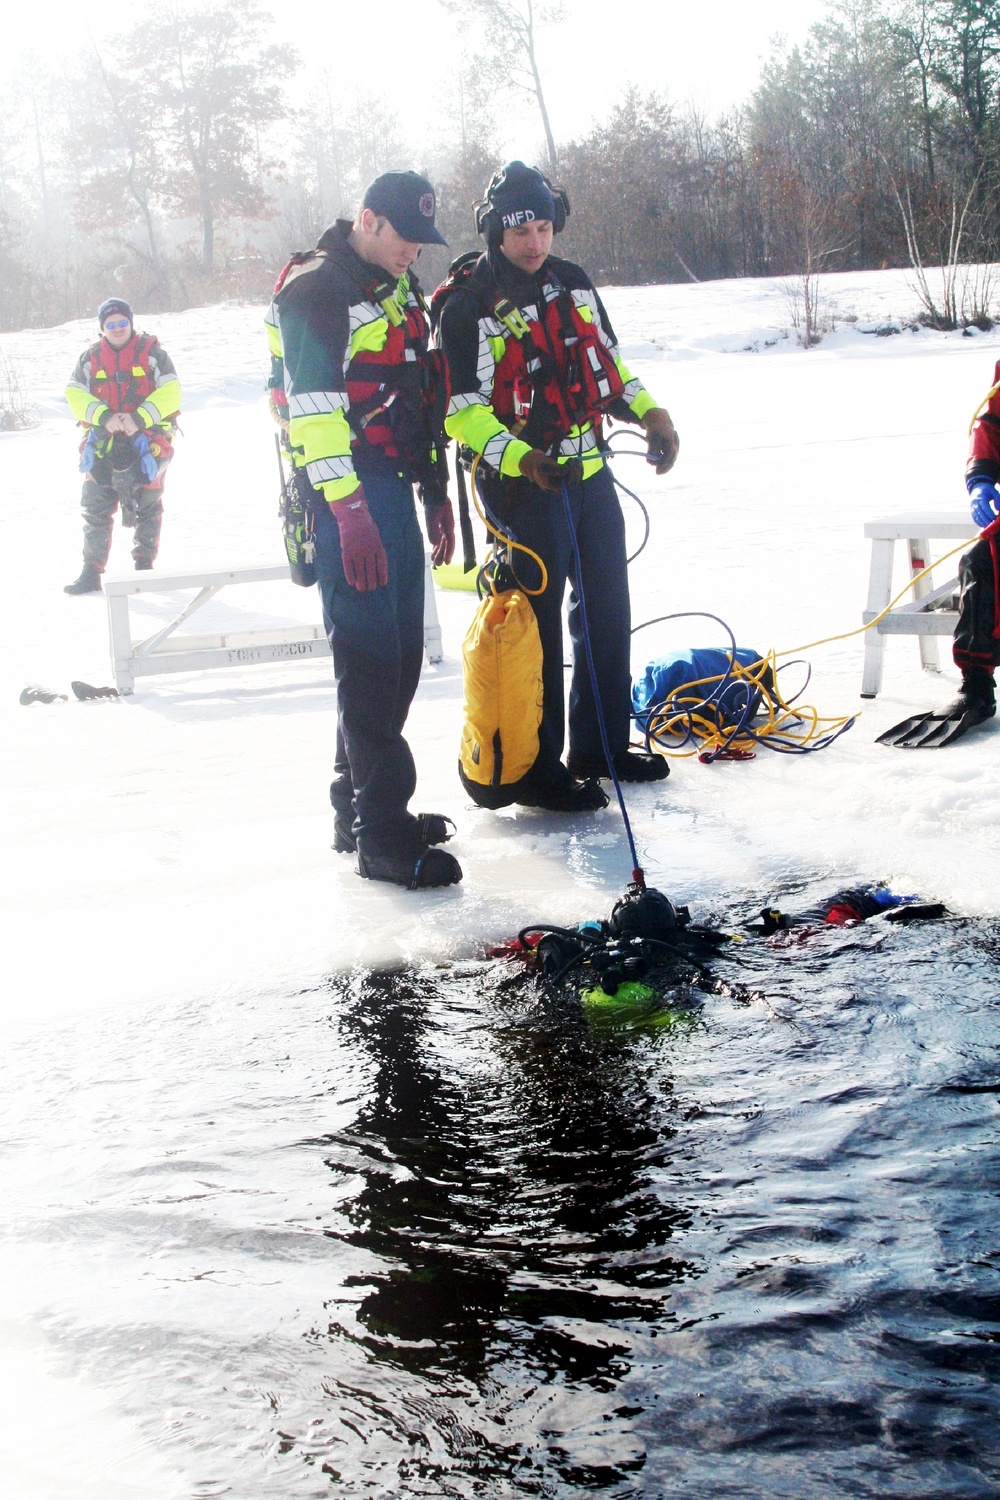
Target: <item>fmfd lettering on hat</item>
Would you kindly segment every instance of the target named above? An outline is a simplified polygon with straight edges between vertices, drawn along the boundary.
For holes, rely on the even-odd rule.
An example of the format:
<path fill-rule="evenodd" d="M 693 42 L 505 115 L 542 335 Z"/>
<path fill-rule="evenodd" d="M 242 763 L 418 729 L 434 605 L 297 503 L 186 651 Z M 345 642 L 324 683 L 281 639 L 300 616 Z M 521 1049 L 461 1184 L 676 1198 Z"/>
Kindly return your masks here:
<path fill-rule="evenodd" d="M 510 212 L 502 215 L 502 223 L 505 228 L 512 228 L 536 220 L 536 215 L 531 209 L 524 209 Z"/>

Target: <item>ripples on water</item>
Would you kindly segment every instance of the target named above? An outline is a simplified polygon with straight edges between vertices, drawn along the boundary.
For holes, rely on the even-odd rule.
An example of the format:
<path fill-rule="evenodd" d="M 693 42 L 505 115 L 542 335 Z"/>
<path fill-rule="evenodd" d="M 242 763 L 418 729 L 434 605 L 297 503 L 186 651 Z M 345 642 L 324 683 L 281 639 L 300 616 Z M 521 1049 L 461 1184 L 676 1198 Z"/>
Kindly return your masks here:
<path fill-rule="evenodd" d="M 714 994 L 684 989 L 654 1018 L 549 999 L 501 965 L 477 963 L 335 978 L 321 991 L 186 1008 L 24 1039 L 11 1051 L 4 1112 L 13 1225 L 2 1256 L 72 1368 L 103 1386 L 186 1476 L 192 1496 L 678 1496 L 995 1496 L 1000 1494 L 1000 1226 L 998 1219 L 998 927 L 951 920 L 923 927 L 840 930 L 782 950 L 752 943 L 712 968 L 725 981 Z"/>

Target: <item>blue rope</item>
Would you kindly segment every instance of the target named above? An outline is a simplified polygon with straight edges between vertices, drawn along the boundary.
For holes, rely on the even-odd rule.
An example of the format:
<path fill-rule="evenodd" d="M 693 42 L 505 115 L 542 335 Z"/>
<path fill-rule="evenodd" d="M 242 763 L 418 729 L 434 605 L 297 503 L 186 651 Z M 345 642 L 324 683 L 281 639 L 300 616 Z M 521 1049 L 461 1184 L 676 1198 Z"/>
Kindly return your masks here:
<path fill-rule="evenodd" d="M 561 490 L 565 514 L 574 557 L 575 583 L 579 603 L 584 644 L 604 755 L 620 808 L 631 854 L 633 866 L 632 877 L 633 883 L 644 886 L 645 880 L 639 861 L 632 829 L 624 798 L 611 753 L 592 651 L 582 576 L 582 563 L 566 483 L 562 481 Z"/>

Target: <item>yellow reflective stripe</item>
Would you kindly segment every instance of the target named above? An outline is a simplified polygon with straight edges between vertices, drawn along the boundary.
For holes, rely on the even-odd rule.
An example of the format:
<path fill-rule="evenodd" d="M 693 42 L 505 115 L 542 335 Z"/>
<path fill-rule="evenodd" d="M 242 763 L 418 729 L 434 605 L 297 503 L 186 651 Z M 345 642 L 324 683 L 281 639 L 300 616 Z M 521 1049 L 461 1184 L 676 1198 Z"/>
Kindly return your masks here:
<path fill-rule="evenodd" d="M 174 377 L 170 377 L 145 398 L 142 404 L 156 412 L 158 420 L 164 421 L 174 415 L 180 410 L 181 402 L 181 388 L 178 380 Z"/>
<path fill-rule="evenodd" d="M 460 443 L 481 454 L 490 440 L 495 434 L 508 432 L 488 404 L 477 403 L 445 416 L 445 432 Z"/>
<path fill-rule="evenodd" d="M 633 375 L 621 357 L 616 355 L 615 360 L 616 367 L 623 384 L 627 389 L 624 394 L 627 404 L 634 415 L 640 420 L 658 404 L 655 399 L 646 389 L 638 378 Z"/>
<path fill-rule="evenodd" d="M 327 502 L 332 504 L 348 498 L 360 487 L 360 480 L 356 473 L 352 472 L 349 476 L 334 482 L 323 482 L 316 486 L 322 493 Z"/>
<path fill-rule="evenodd" d="M 387 339 L 389 324 L 386 318 L 378 318 L 361 325 L 351 335 L 349 350 L 349 360 L 362 351 L 379 352 L 384 348 Z"/>
<path fill-rule="evenodd" d="M 340 409 L 324 413 L 315 413 L 289 418 L 289 438 L 292 445 L 298 452 L 298 463 L 308 465 L 326 459 L 349 458 L 351 450 L 351 433 L 344 411 Z"/>
<path fill-rule="evenodd" d="M 75 420 L 96 424 L 109 409 L 106 403 L 95 397 L 88 388 L 71 382 L 65 389 L 65 398 Z"/>

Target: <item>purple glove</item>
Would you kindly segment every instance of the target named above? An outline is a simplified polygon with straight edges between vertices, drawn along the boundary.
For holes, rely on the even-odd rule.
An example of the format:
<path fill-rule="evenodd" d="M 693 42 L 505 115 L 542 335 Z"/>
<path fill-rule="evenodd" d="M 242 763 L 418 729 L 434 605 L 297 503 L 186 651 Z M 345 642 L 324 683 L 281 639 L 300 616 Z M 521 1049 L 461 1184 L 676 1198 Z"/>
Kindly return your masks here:
<path fill-rule="evenodd" d="M 377 526 L 370 514 L 363 491 L 360 486 L 346 499 L 331 503 L 330 507 L 339 529 L 343 569 L 347 583 L 362 592 L 371 591 L 386 585 L 388 578 L 387 558 Z"/>
<path fill-rule="evenodd" d="M 434 505 L 425 505 L 424 510 L 425 527 L 428 540 L 432 548 L 432 566 L 436 567 L 452 562 L 455 549 L 455 524 L 453 511 L 450 500 L 446 499 L 441 503 Z"/>
<path fill-rule="evenodd" d="M 969 490 L 972 520 L 980 529 L 985 528 L 994 522 L 1000 514 L 1000 490 L 984 477 L 969 481 Z"/>

